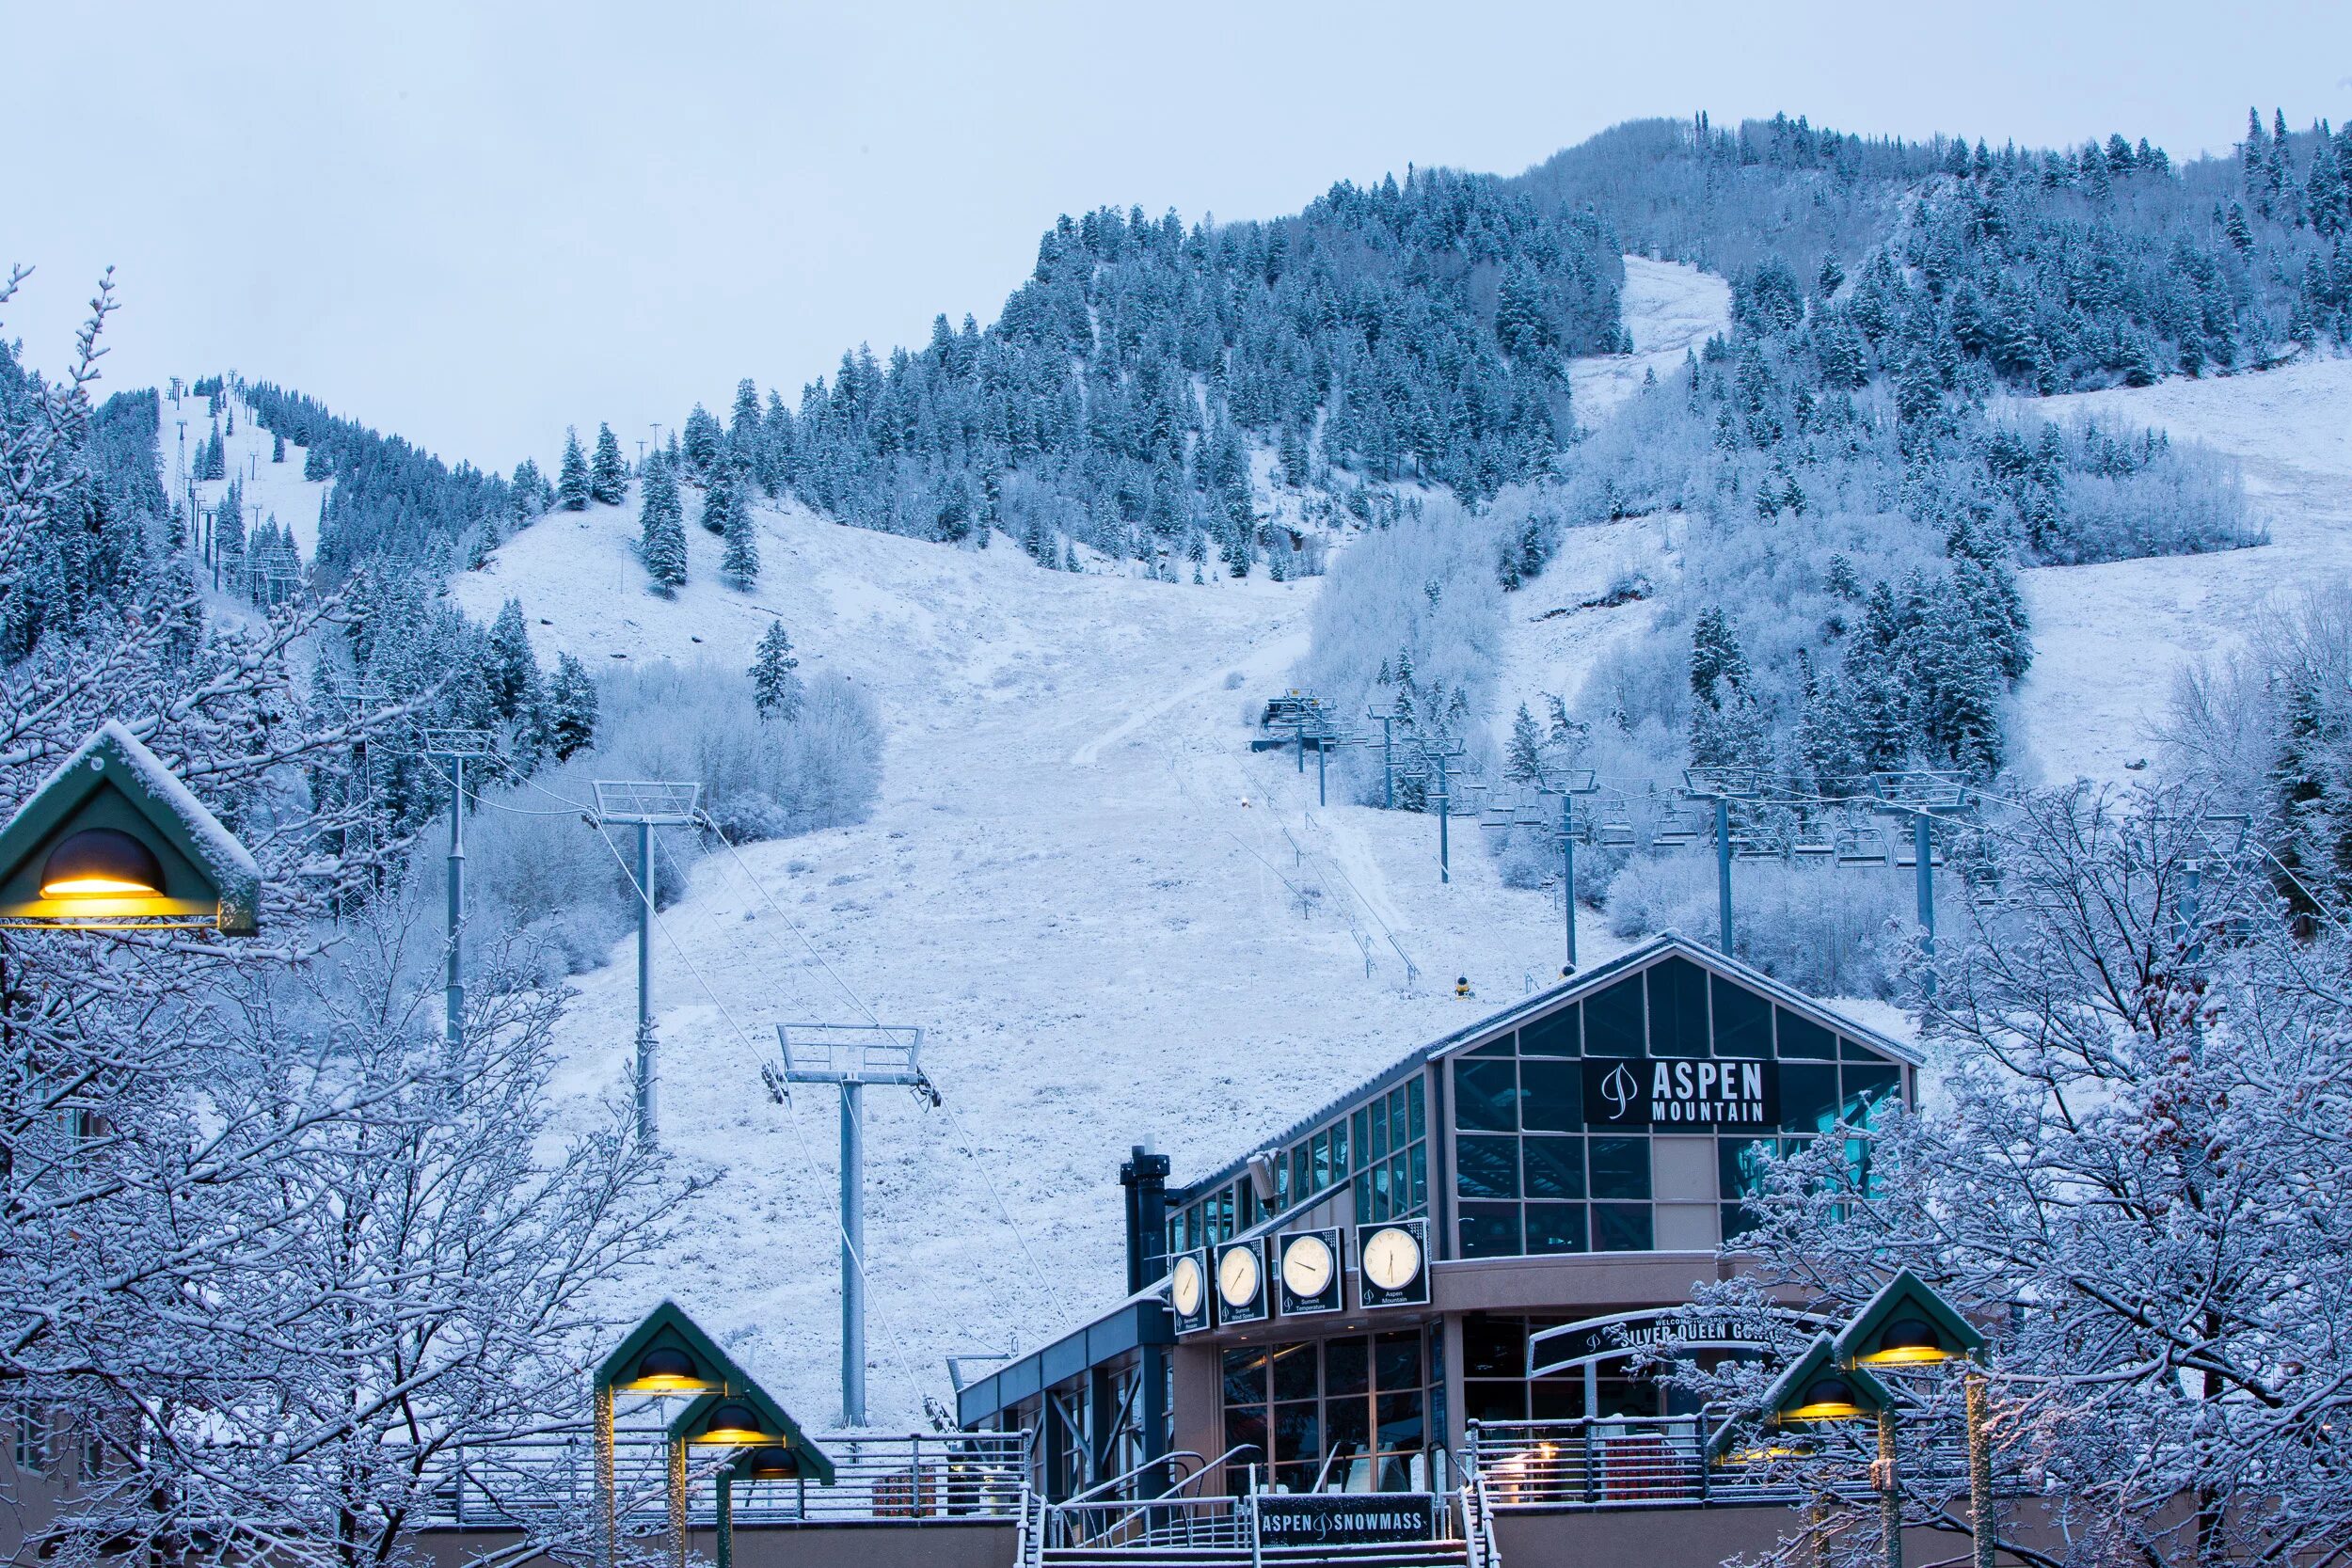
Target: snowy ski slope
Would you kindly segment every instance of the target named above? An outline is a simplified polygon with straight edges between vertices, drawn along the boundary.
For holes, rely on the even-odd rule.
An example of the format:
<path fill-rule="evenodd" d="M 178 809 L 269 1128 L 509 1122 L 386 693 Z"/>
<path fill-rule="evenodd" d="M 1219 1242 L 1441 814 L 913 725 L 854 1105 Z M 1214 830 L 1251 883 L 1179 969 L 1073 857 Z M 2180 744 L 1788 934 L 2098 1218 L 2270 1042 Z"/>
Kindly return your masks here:
<path fill-rule="evenodd" d="M 461 606 L 484 621 L 519 594 L 543 660 L 565 649 L 600 667 L 660 657 L 743 667 L 771 614 L 786 621 L 809 670 L 837 669 L 874 691 L 888 725 L 887 780 L 868 823 L 700 859 L 655 941 L 665 1138 L 718 1180 L 644 1293 L 675 1293 L 811 1420 L 835 1414 L 834 1107 L 827 1090 L 771 1106 L 756 1077 L 779 1022 L 918 1023 L 946 1110 L 879 1091 L 867 1096 L 869 1332 L 874 1420 L 914 1421 L 924 1393 L 945 1394 L 944 1355 L 1040 1341 L 1102 1307 L 1120 1271 L 1116 1165 L 1133 1141 L 1174 1151 L 1179 1180 L 1239 1151 L 1417 1043 L 1542 983 L 1559 967 L 1559 911 L 1549 895 L 1501 887 L 1471 825 L 1456 824 L 1453 884 L 1438 883 L 1434 822 L 1314 800 L 1314 775 L 1279 753 L 1250 754 L 1246 717 L 1303 654 L 1316 581 L 1163 585 L 1104 571 L 1041 573 L 1009 546 L 961 551 L 829 524 L 796 507 L 761 508 L 762 583 L 745 595 L 715 583 L 719 541 L 691 526 L 691 582 L 674 601 L 653 598 L 633 558 L 634 500 L 547 517 L 453 585 Z M 2345 563 L 2352 361 L 2323 361 L 2259 376 L 2057 400 L 2168 427 L 2241 456 L 2276 543 L 2258 551 L 2026 574 L 2041 656 L 2020 697 L 2020 731 L 2050 774 L 2120 773 L 2182 660 L 2217 646 L 2267 594 Z M 1600 652 L 1648 625 L 1647 604 L 1580 609 L 1629 566 L 1671 572 L 1680 530 L 1651 518 L 1576 533 L 1549 571 L 1509 602 L 1504 697 L 1575 689 Z M 1589 423 L 1725 323 L 1729 296 L 1718 278 L 1630 258 L 1626 299 L 1636 355 L 1574 368 L 1581 414 Z M 626 951 L 587 977 L 567 1024 L 566 1092 L 587 1100 L 624 1082 L 633 1023 L 633 968 Z M 1588 962 L 1615 949 L 1588 914 L 1581 937 Z"/>

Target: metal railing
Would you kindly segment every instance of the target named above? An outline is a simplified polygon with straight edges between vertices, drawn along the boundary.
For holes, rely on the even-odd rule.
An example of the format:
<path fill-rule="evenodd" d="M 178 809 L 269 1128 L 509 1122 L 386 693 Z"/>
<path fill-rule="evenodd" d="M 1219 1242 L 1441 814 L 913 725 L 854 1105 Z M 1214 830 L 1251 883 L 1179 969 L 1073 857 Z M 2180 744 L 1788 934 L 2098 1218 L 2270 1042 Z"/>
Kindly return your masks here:
<path fill-rule="evenodd" d="M 1537 1508 L 1606 1509 L 1751 1506 L 1799 1502 L 1813 1495 L 1780 1453 L 1738 1451 L 1710 1461 L 1707 1446 L 1722 1422 L 1705 1414 L 1659 1418 L 1609 1417 L 1537 1422 L 1470 1422 L 1465 1459 L 1467 1481 L 1476 1482 L 1486 1509 Z M 1958 1443 L 1924 1434 L 1907 1434 L 1901 1459 L 1906 1475 L 1922 1478 L 1946 1474 L 1964 1480 L 1965 1456 Z M 1840 1478 L 1828 1489 L 1859 1497 L 1869 1493 L 1867 1455 L 1857 1448 L 1849 1479 Z"/>
<path fill-rule="evenodd" d="M 1159 1462 L 1172 1464 L 1190 1458 L 1198 1466 L 1152 1497 L 1137 1498 L 1095 1497 L 1089 1493 L 1042 1508 L 1039 1547 L 1254 1547 L 1248 1497 L 1193 1493 L 1192 1487 L 1243 1454 L 1261 1454 L 1256 1445 L 1238 1445 L 1208 1462 L 1187 1449 Z M 1253 1461 L 1249 1465 L 1252 1494 L 1259 1465 Z"/>
<path fill-rule="evenodd" d="M 737 1525 L 1019 1518 L 1027 1493 L 1028 1432 L 920 1433 L 904 1435 L 812 1434 L 810 1441 L 834 1463 L 835 1481 L 830 1486 L 810 1479 L 734 1481 L 731 1510 Z M 536 1438 L 464 1450 L 441 1477 L 425 1527 L 527 1525 L 556 1511 L 587 1509 L 596 1496 L 593 1443 L 585 1436 Z M 615 1480 L 626 1528 L 657 1529 L 666 1527 L 666 1449 L 659 1435 L 624 1430 L 615 1448 Z M 689 1520 L 698 1528 L 716 1524 L 716 1482 L 701 1463 L 702 1449 L 690 1488 Z"/>

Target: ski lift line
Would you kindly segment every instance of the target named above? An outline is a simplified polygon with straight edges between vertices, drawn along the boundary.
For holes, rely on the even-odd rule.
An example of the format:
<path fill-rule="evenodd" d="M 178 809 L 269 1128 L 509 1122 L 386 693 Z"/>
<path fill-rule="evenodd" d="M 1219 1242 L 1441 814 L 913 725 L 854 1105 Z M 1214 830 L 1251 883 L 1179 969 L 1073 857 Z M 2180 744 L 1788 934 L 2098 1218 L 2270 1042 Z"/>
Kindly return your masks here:
<path fill-rule="evenodd" d="M 878 1015 L 833 967 L 796 919 L 773 898 L 718 824 L 705 812 L 697 813 L 746 879 L 768 905 L 787 926 L 842 991 L 876 1027 L 880 1027 Z M 1007 1206 L 991 1172 L 980 1160 L 953 1100 L 942 1095 L 940 1102 L 956 1128 L 965 1154 L 980 1175 L 997 1209 L 1029 1263 L 1034 1275 L 1046 1280 L 1057 1312 L 1067 1312 L 1057 1289 L 1040 1267 L 1023 1230 Z"/>
<path fill-rule="evenodd" d="M 663 920 L 657 909 L 652 915 L 654 924 L 753 1056 L 755 1066 L 763 1069 L 768 1065 L 738 1021 Z M 787 1094 L 783 1098 L 795 1147 L 813 1187 L 817 1173 L 794 1103 Z M 860 1277 L 868 1287 L 867 1299 L 873 1302 L 872 1279 L 861 1248 L 855 1247 L 836 1214 L 834 1224 L 845 1253 L 851 1259 Z M 601 832 L 596 837 L 606 844 L 636 895 L 652 909 L 651 896 L 616 848 Z M 888 1323 L 883 1323 L 884 1336 L 900 1353 L 909 1350 L 910 1342 Z"/>
<path fill-rule="evenodd" d="M 546 811 L 510 806 L 485 797 L 474 786 L 467 786 L 465 794 L 470 805 L 478 809 L 485 808 L 516 816 L 537 817 L 576 816 L 578 813 L 570 811 Z M 444 784 L 456 787 L 453 778 L 434 765 L 429 754 L 420 752 L 419 756 L 426 769 Z M 503 764 L 503 758 L 492 758 Z"/>
<path fill-rule="evenodd" d="M 1393 931 L 1376 910 L 1356 886 L 1336 859 L 1325 855 L 1326 863 L 1373 920 L 1400 959 L 1406 964 L 1408 974 L 1417 973 L 1417 968 L 1402 947 Z"/>

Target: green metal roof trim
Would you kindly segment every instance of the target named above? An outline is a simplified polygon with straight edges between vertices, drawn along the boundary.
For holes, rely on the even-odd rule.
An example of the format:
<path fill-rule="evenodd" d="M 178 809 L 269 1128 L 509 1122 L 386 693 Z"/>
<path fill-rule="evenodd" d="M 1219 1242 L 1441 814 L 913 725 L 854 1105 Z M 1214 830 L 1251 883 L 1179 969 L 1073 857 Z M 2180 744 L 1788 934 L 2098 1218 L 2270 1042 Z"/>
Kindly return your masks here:
<path fill-rule="evenodd" d="M 716 1375 L 728 1391 L 751 1391 L 756 1386 L 674 1301 L 665 1299 L 634 1328 L 597 1367 L 595 1379 L 599 1387 L 628 1382 L 635 1365 L 646 1352 L 665 1343 L 675 1344 Z"/>
<path fill-rule="evenodd" d="M 58 841 L 85 828 L 111 827 L 130 832 L 159 853 L 165 875 L 164 899 L 77 900 L 72 912 L 98 920 L 135 919 L 157 915 L 203 917 L 227 935 L 250 935 L 257 930 L 261 877 L 255 859 L 182 781 L 120 722 L 109 721 L 40 784 L 0 832 L 0 919 L 56 919 L 66 915 L 56 900 L 40 897 L 40 868 Z M 111 910 L 104 906 L 136 902 L 143 909 Z"/>
<path fill-rule="evenodd" d="M 700 1423 L 719 1403 L 730 1402 L 747 1403 L 785 1437 L 785 1444 L 808 1475 L 827 1485 L 835 1484 L 835 1469 L 831 1458 L 811 1441 L 791 1415 L 755 1385 L 748 1383 L 723 1393 L 707 1393 L 692 1400 L 666 1429 L 667 1439 L 675 1443 Z"/>
<path fill-rule="evenodd" d="M 1764 995 L 1784 1007 L 1906 1066 L 1918 1067 L 1925 1059 L 1915 1050 L 1838 1013 L 1757 970 L 1673 932 L 1665 932 L 1615 958 L 1421 1047 L 1376 1076 L 1358 1085 L 1258 1146 L 1259 1149 L 1286 1147 L 1363 1101 L 1385 1092 L 1434 1060 L 1466 1052 L 1492 1037 L 1568 1005 L 1671 956 L 1679 956 L 1722 977 Z M 1238 1179 L 1247 1168 L 1247 1153 L 1210 1173 L 1168 1192 L 1171 1209 L 1188 1203 L 1202 1192 Z"/>

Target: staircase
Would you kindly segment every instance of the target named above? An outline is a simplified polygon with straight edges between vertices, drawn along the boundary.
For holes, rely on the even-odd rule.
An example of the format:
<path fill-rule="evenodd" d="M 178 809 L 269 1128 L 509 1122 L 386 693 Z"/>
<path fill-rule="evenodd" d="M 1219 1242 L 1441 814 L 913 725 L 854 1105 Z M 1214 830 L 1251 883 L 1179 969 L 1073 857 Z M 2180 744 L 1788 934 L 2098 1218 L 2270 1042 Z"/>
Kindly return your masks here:
<path fill-rule="evenodd" d="M 1102 1547 L 1046 1548 L 1041 1560 L 1050 1568 L 1287 1568 L 1336 1564 L 1345 1568 L 1468 1568 L 1469 1559 L 1462 1541 L 1430 1541 L 1369 1544 L 1263 1547 L 1254 1552 L 1247 1545 L 1202 1547 L 1131 1545 Z"/>

